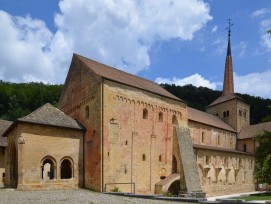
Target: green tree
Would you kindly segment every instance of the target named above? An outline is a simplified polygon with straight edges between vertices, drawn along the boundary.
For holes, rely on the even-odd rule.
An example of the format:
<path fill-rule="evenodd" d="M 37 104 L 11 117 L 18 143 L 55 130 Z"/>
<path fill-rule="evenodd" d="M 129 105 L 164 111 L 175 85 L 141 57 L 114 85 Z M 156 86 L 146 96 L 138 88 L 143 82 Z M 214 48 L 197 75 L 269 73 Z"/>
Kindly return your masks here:
<path fill-rule="evenodd" d="M 255 168 L 255 176 L 258 180 L 259 183 L 266 183 L 271 184 L 271 132 L 267 131 L 265 131 L 256 135 L 255 140 L 259 145 L 256 149 L 255 154 L 256 163 Z"/>

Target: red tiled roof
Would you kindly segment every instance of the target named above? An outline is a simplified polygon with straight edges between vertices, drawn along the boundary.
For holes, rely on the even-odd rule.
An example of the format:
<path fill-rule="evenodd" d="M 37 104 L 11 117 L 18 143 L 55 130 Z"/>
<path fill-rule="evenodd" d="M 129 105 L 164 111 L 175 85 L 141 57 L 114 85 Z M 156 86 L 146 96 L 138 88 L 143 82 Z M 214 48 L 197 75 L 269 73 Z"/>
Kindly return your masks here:
<path fill-rule="evenodd" d="M 264 122 L 266 123 L 255 124 L 257 125 L 252 125 L 242 128 L 238 136 L 238 139 L 245 139 L 252 138 L 258 133 L 265 130 L 266 131 L 271 131 L 271 122 Z"/>
<path fill-rule="evenodd" d="M 243 101 L 244 101 L 243 99 L 238 96 L 234 94 L 230 94 L 228 95 L 224 95 L 223 97 L 223 95 L 218 98 L 210 104 L 206 107 L 208 107 L 216 105 L 227 101 L 235 99 L 239 99 Z"/>
<path fill-rule="evenodd" d="M 5 147 L 7 146 L 7 138 L 3 137 L 2 136 L 3 133 L 9 128 L 12 123 L 11 121 L 1 120 L 0 121 L 0 146 Z"/>
<path fill-rule="evenodd" d="M 144 90 L 153 93 L 170 98 L 175 100 L 182 101 L 182 100 L 167 91 L 161 87 L 157 84 L 151 81 L 125 72 L 109 66 L 103 64 L 76 54 L 74 54 L 74 57 L 76 57 L 80 59 L 85 65 L 95 73 L 100 76 L 106 79 L 120 83 Z"/>
<path fill-rule="evenodd" d="M 236 130 L 235 130 L 229 125 L 220 118 L 211 114 L 188 107 L 188 119 L 192 121 L 200 122 L 200 123 L 215 127 L 226 130 L 237 133 L 236 132 Z"/>

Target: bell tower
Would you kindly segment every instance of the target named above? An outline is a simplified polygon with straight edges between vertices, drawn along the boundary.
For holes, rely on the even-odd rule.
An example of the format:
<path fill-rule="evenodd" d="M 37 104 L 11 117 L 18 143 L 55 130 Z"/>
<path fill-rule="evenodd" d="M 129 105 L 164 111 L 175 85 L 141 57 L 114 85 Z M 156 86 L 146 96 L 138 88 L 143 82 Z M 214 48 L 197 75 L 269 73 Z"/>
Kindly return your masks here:
<path fill-rule="evenodd" d="M 227 27 L 228 31 L 228 42 L 226 58 L 224 76 L 224 81 L 223 86 L 222 95 L 209 105 L 206 107 L 206 111 L 221 118 L 231 126 L 238 132 L 244 127 L 250 125 L 250 106 L 241 98 L 234 93 L 233 69 L 232 61 L 231 48 L 231 40 L 230 42 L 231 34 L 231 27 L 234 25 L 231 23 L 231 19 L 229 19 L 229 26 Z"/>

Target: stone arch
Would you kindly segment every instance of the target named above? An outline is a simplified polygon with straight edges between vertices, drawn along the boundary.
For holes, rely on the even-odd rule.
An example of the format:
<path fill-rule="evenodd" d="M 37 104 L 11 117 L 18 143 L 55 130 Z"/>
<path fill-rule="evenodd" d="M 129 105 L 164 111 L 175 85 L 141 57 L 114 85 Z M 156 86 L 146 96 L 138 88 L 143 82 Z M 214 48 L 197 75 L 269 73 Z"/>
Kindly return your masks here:
<path fill-rule="evenodd" d="M 48 181 L 49 180 L 55 179 L 57 174 L 56 173 L 56 160 L 51 156 L 48 156 L 44 157 L 41 161 L 41 176 L 42 180 Z"/>
<path fill-rule="evenodd" d="M 17 188 L 18 180 L 18 151 L 14 139 L 10 139 L 8 145 L 8 156 L 10 160 L 9 163 L 9 172 L 10 186 L 14 188 Z"/>
<path fill-rule="evenodd" d="M 218 182 L 221 184 L 226 184 L 226 171 L 224 165 L 221 165 L 220 170 L 218 174 Z"/>
<path fill-rule="evenodd" d="M 230 170 L 228 174 L 228 183 L 231 184 L 235 184 L 235 170 L 233 165 L 231 165 L 230 168 Z"/>
<path fill-rule="evenodd" d="M 242 184 L 243 180 L 243 178 L 244 170 L 242 166 L 240 166 L 238 173 L 237 171 L 236 182 L 238 184 Z"/>
<path fill-rule="evenodd" d="M 180 191 L 180 179 L 173 181 L 170 186 L 169 185 L 168 192 L 172 195 L 178 195 Z"/>
<path fill-rule="evenodd" d="M 207 174 L 207 177 L 206 177 L 209 182 L 209 184 L 216 182 L 216 173 L 215 166 L 212 164 L 211 163 L 209 170 Z"/>
<path fill-rule="evenodd" d="M 199 162 L 198 167 L 199 177 L 202 185 L 206 184 L 205 183 L 205 174 L 204 171 L 205 173 L 203 165 L 200 163 Z"/>
<path fill-rule="evenodd" d="M 60 165 L 60 175 L 61 179 L 70 179 L 74 177 L 74 163 L 72 159 L 68 157 L 65 157 L 61 160 Z"/>

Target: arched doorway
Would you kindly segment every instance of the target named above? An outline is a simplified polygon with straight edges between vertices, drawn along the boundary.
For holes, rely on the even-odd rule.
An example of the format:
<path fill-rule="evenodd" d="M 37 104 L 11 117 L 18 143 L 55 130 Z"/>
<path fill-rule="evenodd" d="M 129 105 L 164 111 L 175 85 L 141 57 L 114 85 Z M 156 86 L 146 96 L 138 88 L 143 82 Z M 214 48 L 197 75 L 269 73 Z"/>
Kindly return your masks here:
<path fill-rule="evenodd" d="M 55 178 L 56 172 L 55 173 L 56 168 L 56 164 L 53 158 L 49 157 L 47 157 L 43 159 L 41 163 L 41 175 L 42 179 L 46 181 L 47 180 L 51 180 Z"/>
<path fill-rule="evenodd" d="M 10 158 L 9 164 L 10 182 L 10 186 L 14 188 L 17 188 L 18 180 L 18 155 L 16 147 L 14 140 L 11 139 L 9 145 L 8 144 L 9 152 L 9 160 Z"/>
<path fill-rule="evenodd" d="M 70 160 L 66 159 L 64 159 L 61 164 L 61 179 L 69 179 L 73 177 L 72 172 L 72 162 Z"/>
<path fill-rule="evenodd" d="M 180 191 L 180 180 L 177 180 L 175 181 L 169 186 L 168 191 L 171 195 L 178 195 Z"/>
<path fill-rule="evenodd" d="M 173 154 L 172 156 L 172 173 L 177 173 L 177 161 L 175 156 Z"/>

